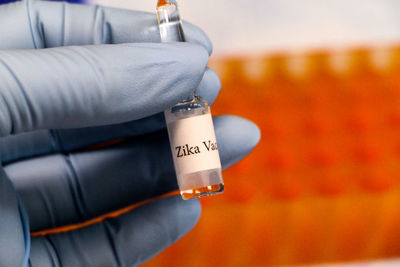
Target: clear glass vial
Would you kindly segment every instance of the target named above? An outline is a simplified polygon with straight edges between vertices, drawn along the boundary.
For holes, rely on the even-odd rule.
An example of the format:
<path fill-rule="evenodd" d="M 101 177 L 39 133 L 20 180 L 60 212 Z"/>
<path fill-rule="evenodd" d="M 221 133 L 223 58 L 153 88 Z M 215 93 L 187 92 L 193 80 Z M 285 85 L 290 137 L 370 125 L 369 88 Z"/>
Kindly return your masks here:
<path fill-rule="evenodd" d="M 224 192 L 224 186 L 222 176 L 222 170 L 210 108 L 207 102 L 198 96 L 193 95 L 190 99 L 182 101 L 172 108 L 165 111 L 165 115 L 176 173 L 181 194 L 183 199 L 199 198 L 200 197 L 213 195 Z M 185 42 L 184 32 L 177 5 L 174 0 L 158 0 L 157 11 L 161 38 L 162 42 Z"/>

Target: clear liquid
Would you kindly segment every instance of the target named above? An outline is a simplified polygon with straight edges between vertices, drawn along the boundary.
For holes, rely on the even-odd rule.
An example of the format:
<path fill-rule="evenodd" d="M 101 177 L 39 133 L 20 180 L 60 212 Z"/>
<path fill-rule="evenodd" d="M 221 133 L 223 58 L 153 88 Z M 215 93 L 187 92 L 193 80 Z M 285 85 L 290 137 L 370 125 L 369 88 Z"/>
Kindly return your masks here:
<path fill-rule="evenodd" d="M 184 200 L 186 200 L 194 198 L 199 198 L 209 196 L 211 196 L 225 192 L 224 191 L 224 184 L 220 183 L 222 184 L 212 185 L 200 188 L 192 189 L 185 190 L 181 191 L 181 195 Z"/>
<path fill-rule="evenodd" d="M 159 23 L 160 34 L 162 42 L 185 42 L 185 38 L 183 29 L 181 21 L 178 10 L 176 6 L 171 4 L 167 4 L 162 6 L 158 7 L 157 11 Z"/>

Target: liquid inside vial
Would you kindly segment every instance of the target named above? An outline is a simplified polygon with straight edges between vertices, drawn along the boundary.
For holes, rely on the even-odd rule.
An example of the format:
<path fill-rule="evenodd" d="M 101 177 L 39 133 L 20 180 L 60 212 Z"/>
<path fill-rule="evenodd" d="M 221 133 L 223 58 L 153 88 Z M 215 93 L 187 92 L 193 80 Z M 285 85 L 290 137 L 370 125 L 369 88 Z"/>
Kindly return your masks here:
<path fill-rule="evenodd" d="M 165 112 L 172 153 L 179 186 L 183 199 L 197 198 L 222 193 L 224 189 L 220 159 L 209 105 L 199 97 L 195 97 L 194 99 L 180 103 Z"/>
<path fill-rule="evenodd" d="M 164 42 L 185 42 L 185 38 L 181 21 L 179 11 L 176 5 L 169 3 L 166 1 L 159 1 L 159 4 L 157 10 L 161 40 Z"/>

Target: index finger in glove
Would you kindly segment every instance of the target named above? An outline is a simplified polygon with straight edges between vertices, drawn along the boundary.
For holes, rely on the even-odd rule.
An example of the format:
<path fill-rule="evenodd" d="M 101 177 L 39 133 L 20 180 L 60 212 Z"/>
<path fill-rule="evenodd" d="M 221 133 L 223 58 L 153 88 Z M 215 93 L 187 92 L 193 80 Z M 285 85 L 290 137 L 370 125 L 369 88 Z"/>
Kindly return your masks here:
<path fill-rule="evenodd" d="M 0 90 L 0 136 L 48 128 L 73 128 L 114 124 L 142 118 L 158 113 L 186 98 L 196 89 L 202 80 L 208 59 L 208 53 L 201 46 L 185 43 L 147 44 L 131 44 L 67 47 L 38 50 L 22 50 L 0 51 L 0 79 L 2 83 Z"/>
<path fill-rule="evenodd" d="M 0 49 L 17 49 L 44 48 L 75 45 L 108 44 L 150 42 L 160 42 L 160 38 L 157 19 L 156 15 L 151 13 L 90 5 L 78 5 L 59 2 L 39 1 L 22 1 L 16 3 L 0 6 Z M 189 23 L 184 22 L 185 35 L 188 42 L 201 45 L 211 54 L 212 45 L 209 39 L 201 29 Z"/>

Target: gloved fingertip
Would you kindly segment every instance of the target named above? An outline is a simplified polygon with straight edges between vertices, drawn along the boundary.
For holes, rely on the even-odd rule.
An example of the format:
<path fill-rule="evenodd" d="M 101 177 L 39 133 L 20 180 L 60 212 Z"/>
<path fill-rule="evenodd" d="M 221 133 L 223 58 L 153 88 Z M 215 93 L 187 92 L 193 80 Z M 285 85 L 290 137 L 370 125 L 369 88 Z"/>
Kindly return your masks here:
<path fill-rule="evenodd" d="M 224 169 L 233 165 L 242 159 L 253 150 L 260 140 L 261 136 L 260 130 L 256 124 L 246 119 L 235 116 L 222 116 L 214 118 L 216 132 L 221 159 L 222 164 Z"/>
<path fill-rule="evenodd" d="M 86 47 L 90 55 L 95 54 L 96 60 L 104 63 L 100 70 L 106 74 L 107 87 L 112 88 L 113 93 L 117 96 L 118 105 L 112 105 L 117 107 L 119 111 L 124 111 L 116 114 L 113 112 L 112 116 L 120 121 L 113 121 L 114 124 L 135 119 L 140 119 L 155 114 L 173 106 L 179 102 L 189 97 L 198 87 L 203 77 L 206 70 L 209 57 L 207 51 L 200 45 L 181 42 L 183 43 L 130 43 L 114 45 L 90 46 Z M 135 113 L 135 117 L 131 116 Z"/>
<path fill-rule="evenodd" d="M 196 76 L 192 78 L 198 79 L 196 86 L 198 86 L 206 70 L 209 57 L 207 51 L 200 45 L 182 42 L 180 43 L 171 43 L 151 44 L 147 44 L 144 46 L 155 48 L 159 51 L 154 51 L 153 57 L 159 60 L 153 63 L 160 66 L 161 73 L 158 74 L 163 74 L 171 76 L 179 76 L 180 79 L 182 75 L 186 77 Z"/>
<path fill-rule="evenodd" d="M 203 30 L 188 22 L 183 21 L 183 25 L 187 42 L 198 44 L 204 47 L 207 51 L 209 55 L 211 55 L 213 51 L 213 46 L 211 41 L 207 35 Z"/>
<path fill-rule="evenodd" d="M 185 68 L 189 68 L 185 71 L 194 71 L 201 73 L 202 76 L 207 68 L 207 64 L 209 60 L 209 56 L 207 51 L 205 50 L 203 46 L 197 44 L 183 43 L 171 43 L 169 44 L 175 46 L 175 53 L 176 58 L 181 64 Z"/>
<path fill-rule="evenodd" d="M 209 68 L 208 67 L 199 86 L 197 90 L 197 94 L 201 96 L 204 99 L 210 104 L 214 102 L 218 95 L 221 89 L 221 82 L 219 77 L 216 72 Z"/>
<path fill-rule="evenodd" d="M 200 217 L 201 213 L 201 206 L 200 202 L 196 199 L 182 200 L 181 196 L 176 196 L 169 199 L 165 199 L 168 201 L 175 202 L 175 207 L 173 211 L 174 215 L 178 224 L 177 226 L 179 230 L 176 239 L 179 239 L 190 231 L 197 223 Z"/>
<path fill-rule="evenodd" d="M 158 77 L 163 78 L 167 75 L 174 78 L 174 82 L 168 88 L 169 95 L 173 97 L 175 100 L 174 104 L 190 96 L 199 86 L 206 70 L 209 57 L 207 51 L 202 46 L 194 44 L 184 43 L 168 43 L 170 44 L 163 44 L 169 46 L 168 52 L 166 56 L 169 58 L 172 63 L 168 66 L 170 71 L 162 73 L 164 74 Z M 176 88 L 172 91 L 170 90 Z"/>

